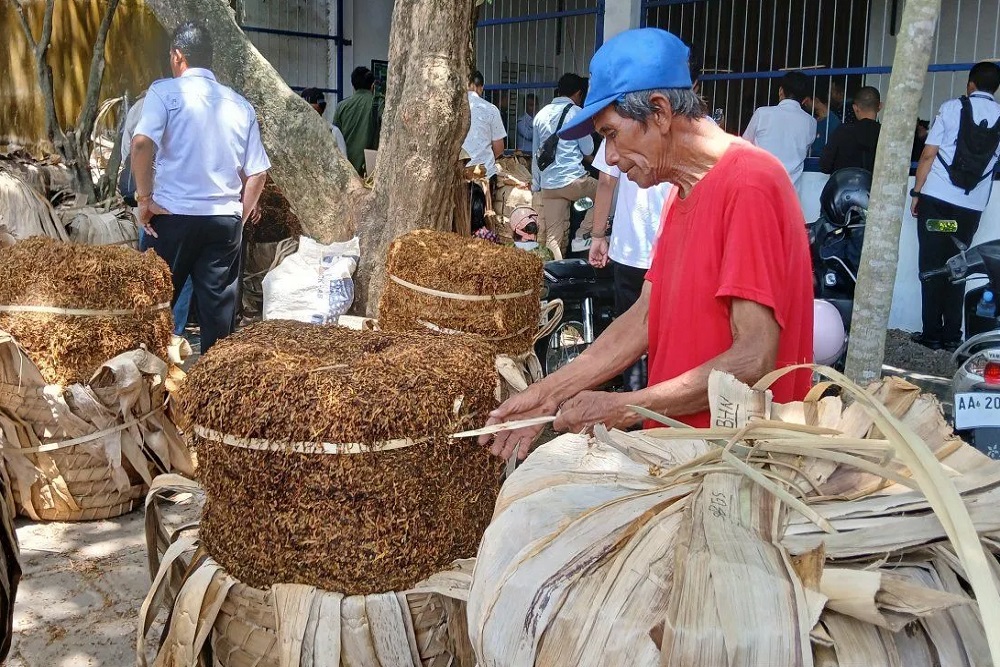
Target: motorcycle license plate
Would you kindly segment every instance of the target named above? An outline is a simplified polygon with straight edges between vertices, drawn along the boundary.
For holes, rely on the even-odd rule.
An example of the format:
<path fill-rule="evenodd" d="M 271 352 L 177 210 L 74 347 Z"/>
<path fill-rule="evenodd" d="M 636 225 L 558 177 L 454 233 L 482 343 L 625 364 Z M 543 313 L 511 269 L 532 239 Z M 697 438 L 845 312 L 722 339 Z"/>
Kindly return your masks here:
<path fill-rule="evenodd" d="M 954 394 L 954 405 L 955 427 L 961 430 L 974 428 L 993 427 L 1000 427 L 1000 393 L 967 392 Z"/>

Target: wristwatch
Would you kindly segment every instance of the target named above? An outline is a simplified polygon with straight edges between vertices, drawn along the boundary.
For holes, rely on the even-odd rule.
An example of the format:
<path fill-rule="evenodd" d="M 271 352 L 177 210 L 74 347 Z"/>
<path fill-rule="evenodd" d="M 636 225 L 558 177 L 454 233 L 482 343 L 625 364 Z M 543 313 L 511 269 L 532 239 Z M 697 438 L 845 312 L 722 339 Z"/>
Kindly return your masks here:
<path fill-rule="evenodd" d="M 919 197 L 921 193 L 914 188 L 910 190 L 910 196 L 916 198 L 914 197 Z"/>

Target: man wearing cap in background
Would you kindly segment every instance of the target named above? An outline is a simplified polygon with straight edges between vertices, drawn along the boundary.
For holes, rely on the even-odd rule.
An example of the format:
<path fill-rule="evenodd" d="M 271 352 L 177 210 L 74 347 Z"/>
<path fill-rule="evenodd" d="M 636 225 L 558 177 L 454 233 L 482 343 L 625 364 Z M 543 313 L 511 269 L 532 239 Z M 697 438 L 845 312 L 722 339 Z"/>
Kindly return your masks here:
<path fill-rule="evenodd" d="M 586 96 L 587 80 L 575 74 L 568 73 L 559 78 L 555 99 L 536 114 L 533 125 L 532 190 L 541 193 L 541 224 L 540 241 L 548 247 L 557 259 L 562 259 L 566 253 L 569 239 L 571 207 L 578 199 L 595 197 L 598 181 L 587 174 L 583 160 L 594 153 L 594 140 L 587 134 L 572 140 L 558 139 L 553 162 L 543 170 L 539 168 L 538 153 L 546 141 L 561 128 L 568 126 L 581 110 L 580 106 Z M 593 227 L 593 209 L 587 211 L 586 216 L 577 233 L 573 250 L 587 249 L 585 242 Z"/>
<path fill-rule="evenodd" d="M 591 87 L 584 107 L 562 132 L 570 140 L 595 128 L 605 137 L 607 161 L 643 188 L 666 181 L 676 184 L 680 196 L 665 216 L 639 301 L 612 324 L 579 358 L 509 400 L 491 414 L 489 424 L 556 414 L 555 430 L 576 432 L 602 422 L 609 427 L 628 427 L 642 420 L 628 405 L 637 405 L 698 427 L 709 425 L 708 378 L 712 369 L 727 371 L 750 385 L 775 368 L 812 361 L 812 288 L 811 265 L 802 211 L 794 188 L 782 164 L 767 152 L 725 132 L 705 117 L 704 101 L 691 89 L 687 48 L 679 38 L 659 29 L 630 30 L 608 41 L 591 60 Z M 641 391 L 623 394 L 587 391 L 617 376 L 649 349 L 649 386 Z M 524 457 L 540 426 L 482 437 L 496 455 Z M 809 371 L 795 371 L 772 385 L 775 402 L 802 400 L 811 384 Z"/>

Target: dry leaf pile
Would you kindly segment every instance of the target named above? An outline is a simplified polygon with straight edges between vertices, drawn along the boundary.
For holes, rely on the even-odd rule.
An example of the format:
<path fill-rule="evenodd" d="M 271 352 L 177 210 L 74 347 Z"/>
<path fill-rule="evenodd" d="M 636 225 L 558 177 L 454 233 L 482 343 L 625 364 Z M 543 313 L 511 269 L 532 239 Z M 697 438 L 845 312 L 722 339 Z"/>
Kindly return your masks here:
<path fill-rule="evenodd" d="M 47 382 L 57 384 L 85 383 L 104 362 L 124 352 L 143 346 L 158 357 L 166 359 L 172 331 L 172 316 L 169 308 L 155 308 L 158 304 L 170 303 L 173 291 L 169 267 L 152 251 L 142 253 L 120 246 L 89 246 L 66 243 L 46 238 L 31 238 L 6 248 L 0 248 L 0 306 L 36 306 L 96 310 L 137 310 L 135 315 L 88 316 L 26 312 L 0 312 L 0 329 L 11 334 L 36 364 Z"/>
<path fill-rule="evenodd" d="M 244 241 L 251 243 L 270 243 L 280 241 L 287 238 L 296 238 L 302 234 L 302 228 L 297 215 L 293 211 L 289 202 L 270 176 L 268 176 L 258 204 L 261 214 L 260 219 L 255 222 L 248 221 L 244 228 Z"/>
<path fill-rule="evenodd" d="M 390 247 L 387 262 L 387 277 L 379 309 L 380 324 L 384 329 L 398 331 L 430 328 L 447 332 L 463 332 L 481 336 L 497 354 L 520 354 L 531 350 L 539 319 L 542 278 L 542 261 L 535 255 L 510 246 L 498 245 L 482 240 L 439 231 L 417 230 L 395 239 Z M 472 300 L 429 294 L 394 281 L 393 276 L 418 287 L 458 295 L 494 297 L 523 293 L 518 297 Z"/>
<path fill-rule="evenodd" d="M 499 483 L 499 463 L 472 441 L 451 441 L 447 435 L 482 422 L 494 404 L 496 374 L 492 352 L 479 341 L 425 331 L 397 333 L 355 330 L 282 321 L 264 321 L 223 340 L 193 367 L 179 395 L 179 404 L 197 450 L 200 480 L 208 495 L 200 530 L 203 544 L 225 570 L 244 583 L 259 588 L 278 583 L 302 583 L 349 595 L 404 590 L 458 558 L 472 556 L 491 514 Z M 203 429 L 243 439 L 267 440 L 268 451 L 224 444 Z M 359 444 L 362 453 L 326 454 L 313 445 L 296 443 Z M 389 441 L 410 438 L 417 444 L 393 449 Z"/>
<path fill-rule="evenodd" d="M 851 399 L 826 398 L 785 405 L 772 404 L 768 393 L 751 389 L 718 372 L 710 380 L 713 423 L 710 429 L 691 429 L 657 416 L 672 427 L 629 433 L 597 429 L 596 438 L 568 434 L 539 447 L 506 482 L 479 552 L 468 605 L 472 639 L 480 667 L 732 665 L 911 667 L 998 665 L 1000 614 L 1000 518 L 1000 464 L 954 438 L 935 401 L 904 381 L 890 378 L 864 391 L 832 372 Z"/>

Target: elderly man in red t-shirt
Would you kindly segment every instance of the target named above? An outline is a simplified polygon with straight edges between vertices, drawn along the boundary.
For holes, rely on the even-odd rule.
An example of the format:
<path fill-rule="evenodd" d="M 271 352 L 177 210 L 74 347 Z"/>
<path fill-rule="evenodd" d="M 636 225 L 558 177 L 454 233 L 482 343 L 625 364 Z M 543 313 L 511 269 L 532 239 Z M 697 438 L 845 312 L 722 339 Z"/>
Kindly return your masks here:
<path fill-rule="evenodd" d="M 796 192 L 782 164 L 770 154 L 724 132 L 705 116 L 704 102 L 691 90 L 687 46 L 669 32 L 649 28 L 627 31 L 608 41 L 591 61 L 591 84 L 584 110 L 559 133 L 569 139 L 596 129 L 606 139 L 606 159 L 643 188 L 667 181 L 679 186 L 679 198 L 666 213 L 640 299 L 573 362 L 511 399 L 491 414 L 490 424 L 558 413 L 555 430 L 579 431 L 599 423 L 612 427 L 632 426 L 642 420 L 628 405 L 638 405 L 698 427 L 709 425 L 707 381 L 712 369 L 723 370 L 750 384 L 776 368 L 812 361 L 812 286 L 810 258 L 803 215 Z M 649 386 L 640 392 L 618 393 L 588 391 L 619 374 L 649 350 Z M 492 437 L 492 452 L 507 457 L 515 451 L 523 459 L 540 428 L 503 432 Z M 795 371 L 773 385 L 775 400 L 784 402 L 803 399 L 811 382 L 809 371 Z"/>

